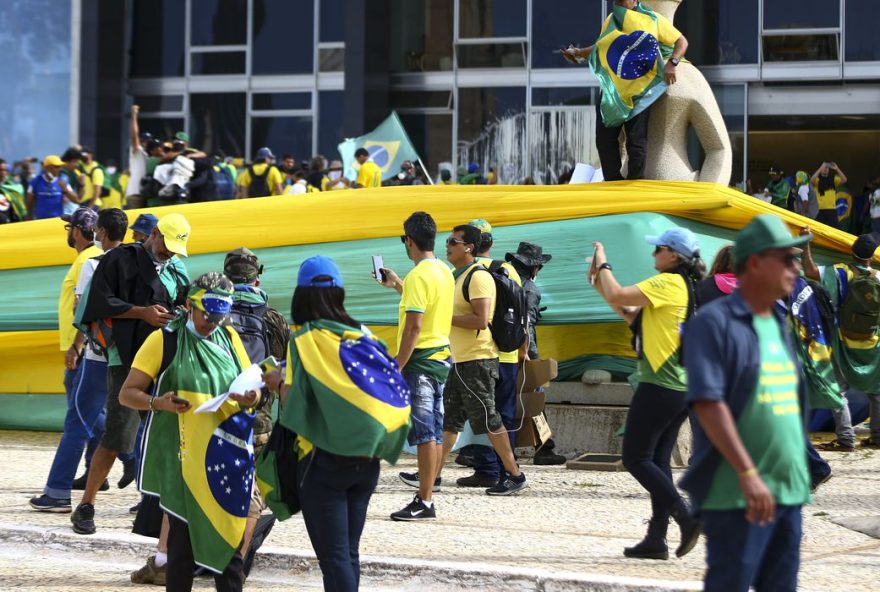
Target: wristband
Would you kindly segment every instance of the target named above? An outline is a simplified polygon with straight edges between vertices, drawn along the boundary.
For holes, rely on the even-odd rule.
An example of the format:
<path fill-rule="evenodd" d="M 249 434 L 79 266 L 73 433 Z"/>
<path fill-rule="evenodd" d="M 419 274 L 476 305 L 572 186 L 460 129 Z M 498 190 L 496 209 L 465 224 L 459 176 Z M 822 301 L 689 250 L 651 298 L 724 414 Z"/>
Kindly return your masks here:
<path fill-rule="evenodd" d="M 605 262 L 599 266 L 597 272 L 602 270 L 607 269 L 612 272 L 613 268 L 610 263 L 606 262 Z"/>
<path fill-rule="evenodd" d="M 741 472 L 738 475 L 739 478 L 743 478 L 753 476 L 757 476 L 758 472 L 757 468 L 753 466 L 751 468 Z"/>
<path fill-rule="evenodd" d="M 156 398 L 156 396 L 150 396 L 149 399 L 149 410 L 154 413 L 157 411 L 154 407 L 154 402 Z"/>

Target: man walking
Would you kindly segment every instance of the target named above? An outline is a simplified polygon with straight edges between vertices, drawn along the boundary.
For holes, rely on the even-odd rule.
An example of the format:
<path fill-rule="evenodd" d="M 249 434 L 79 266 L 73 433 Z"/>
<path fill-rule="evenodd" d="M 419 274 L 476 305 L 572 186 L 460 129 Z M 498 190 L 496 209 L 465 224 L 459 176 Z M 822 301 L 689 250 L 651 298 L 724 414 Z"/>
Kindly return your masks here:
<path fill-rule="evenodd" d="M 807 242 L 810 236 L 792 237 L 780 217 L 768 214 L 757 217 L 739 233 L 734 246 L 734 268 L 740 286 L 736 292 L 707 306 L 688 323 L 685 356 L 688 379 L 687 399 L 700 422 L 695 428 L 692 464 L 681 484 L 700 511 L 708 541 L 705 591 L 746 592 L 752 585 L 757 592 L 796 591 L 801 533 L 801 506 L 811 500 L 805 428 L 805 390 L 800 382 L 797 358 L 783 314 L 774 304 L 791 293 L 798 273 L 794 248 Z"/>
<path fill-rule="evenodd" d="M 449 341 L 453 310 L 454 279 L 447 265 L 435 257 L 436 224 L 428 213 L 419 211 L 412 214 L 403 224 L 404 234 L 400 237 L 414 266 L 403 281 L 390 269 L 384 269 L 385 277 L 379 279 L 383 286 L 395 289 L 401 296 L 399 308 L 397 363 L 411 391 L 411 411 L 412 427 L 408 435 L 409 444 L 417 447 L 418 473 L 400 473 L 399 477 L 405 483 L 419 489 L 412 502 L 401 510 L 391 514 L 392 520 L 411 521 L 436 518 L 436 511 L 431 494 L 441 486 L 438 475 L 443 462 L 443 389 L 451 364 Z"/>
<path fill-rule="evenodd" d="M 356 180 L 352 188 L 367 188 L 380 187 L 382 184 L 382 172 L 378 165 L 371 160 L 369 152 L 364 148 L 358 148 L 355 152 L 355 159 L 360 166 Z"/>
<path fill-rule="evenodd" d="M 94 505 L 98 489 L 106 478 L 117 454 L 132 452 L 140 419 L 135 409 L 120 405 L 119 392 L 129 372 L 135 355 L 149 334 L 175 318 L 177 305 L 182 304 L 187 294 L 188 278 L 177 269 L 166 264 L 175 255 L 187 256 L 186 245 L 190 235 L 190 226 L 184 215 L 173 213 L 162 217 L 145 242 L 122 245 L 104 256 L 95 271 L 80 321 L 84 323 L 112 319 L 112 344 L 108 348 L 107 411 L 105 432 L 92 461 L 85 490 L 81 502 L 71 517 L 74 533 L 91 535 L 96 531 L 94 521 Z"/>
<path fill-rule="evenodd" d="M 499 481 L 485 492 L 490 495 L 511 495 L 527 487 L 526 478 L 516 463 L 507 430 L 495 405 L 495 390 L 499 375 L 498 349 L 489 328 L 489 322 L 493 315 L 496 297 L 495 279 L 473 258 L 482 241 L 480 229 L 470 225 L 461 225 L 454 228 L 446 243 L 447 259 L 454 267 L 455 288 L 453 306 L 452 327 L 449 337 L 454 364 L 444 387 L 444 438 L 442 459 L 447 457 L 468 420 L 475 435 L 487 434 L 503 465 L 504 471 Z M 464 293 L 464 283 L 469 280 L 468 299 Z"/>

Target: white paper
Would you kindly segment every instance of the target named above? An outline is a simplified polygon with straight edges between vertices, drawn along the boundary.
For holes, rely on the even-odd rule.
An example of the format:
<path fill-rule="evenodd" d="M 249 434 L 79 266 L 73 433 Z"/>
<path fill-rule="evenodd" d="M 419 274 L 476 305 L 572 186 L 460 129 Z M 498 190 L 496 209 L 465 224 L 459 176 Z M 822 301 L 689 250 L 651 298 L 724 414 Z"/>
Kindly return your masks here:
<path fill-rule="evenodd" d="M 253 364 L 237 376 L 230 385 L 228 391 L 205 402 L 196 409 L 194 413 L 209 413 L 217 411 L 227 399 L 230 393 L 243 394 L 249 391 L 254 391 L 259 390 L 263 385 L 262 374 L 262 370 L 257 364 Z"/>
<path fill-rule="evenodd" d="M 600 182 L 604 180 L 604 177 L 601 169 L 597 169 L 589 164 L 581 163 L 577 163 L 570 180 L 569 184 L 579 184 Z"/>

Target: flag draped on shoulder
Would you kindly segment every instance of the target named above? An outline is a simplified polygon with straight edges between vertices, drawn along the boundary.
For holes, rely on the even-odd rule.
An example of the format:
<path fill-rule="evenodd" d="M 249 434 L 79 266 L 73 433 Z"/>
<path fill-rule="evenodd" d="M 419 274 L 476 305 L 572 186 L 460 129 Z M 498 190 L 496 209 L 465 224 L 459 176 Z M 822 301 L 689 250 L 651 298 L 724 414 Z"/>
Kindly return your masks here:
<path fill-rule="evenodd" d="M 381 458 L 392 464 L 396 462 L 406 439 L 410 424 L 410 391 L 394 360 L 379 340 L 365 331 L 332 321 L 319 320 L 304 324 L 290 337 L 290 357 L 292 381 L 286 403 L 280 413 L 279 423 L 296 433 L 311 445 L 333 454 L 344 456 Z"/>
<path fill-rule="evenodd" d="M 670 56 L 674 45 L 680 34 L 667 19 L 654 13 L 650 8 L 639 3 L 631 10 L 615 4 L 612 13 L 607 18 L 589 59 L 591 69 L 598 79 L 602 95 L 600 109 L 605 127 L 618 126 L 651 106 L 668 88 L 663 76 L 664 58 Z"/>
<path fill-rule="evenodd" d="M 226 328 L 220 328 L 206 338 L 198 338 L 181 325 L 177 330 L 177 350 L 168 367 L 157 379 L 157 394 L 172 391 L 192 404 L 191 410 L 181 414 L 158 412 L 151 414 L 145 439 L 140 484 L 141 492 L 159 497 L 161 508 L 188 524 L 195 562 L 201 566 L 218 573 L 225 569 L 242 540 L 251 497 L 254 467 L 253 450 L 253 414 L 243 411 L 238 403 L 228 400 L 214 413 L 194 413 L 194 409 L 206 401 L 225 392 L 243 367 L 235 348 L 243 346 L 232 343 L 239 338 Z"/>
<path fill-rule="evenodd" d="M 362 136 L 345 140 L 337 146 L 344 166 L 344 175 L 353 181 L 357 176 L 358 165 L 354 156 L 357 149 L 364 148 L 370 153 L 370 159 L 381 169 L 383 181 L 391 178 L 398 174 L 402 163 L 406 160 L 417 161 L 419 156 L 396 112 L 392 112 L 381 124 L 372 131 Z"/>

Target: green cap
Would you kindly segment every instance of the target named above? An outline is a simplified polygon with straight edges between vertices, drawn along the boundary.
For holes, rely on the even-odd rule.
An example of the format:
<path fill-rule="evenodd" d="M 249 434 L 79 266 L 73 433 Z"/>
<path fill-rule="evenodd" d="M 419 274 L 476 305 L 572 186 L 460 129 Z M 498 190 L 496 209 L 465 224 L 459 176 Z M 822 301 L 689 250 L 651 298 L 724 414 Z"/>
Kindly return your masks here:
<path fill-rule="evenodd" d="M 263 268 L 255 254 L 244 246 L 229 252 L 226 256 L 224 263 L 224 273 L 229 279 L 235 283 L 253 283 L 259 276 L 262 272 Z"/>
<path fill-rule="evenodd" d="M 473 219 L 467 224 L 475 227 L 479 229 L 482 234 L 492 235 L 492 227 L 489 222 L 484 219 Z"/>
<path fill-rule="evenodd" d="M 181 141 L 181 142 L 185 142 L 189 143 L 190 139 L 189 135 L 186 132 L 180 131 L 175 134 L 175 139 Z"/>
<path fill-rule="evenodd" d="M 741 230 L 735 241 L 733 251 L 734 264 L 738 265 L 745 261 L 752 255 L 761 253 L 770 249 L 798 247 L 810 241 L 812 237 L 810 235 L 793 237 L 780 217 L 772 214 L 764 214 L 755 217 L 748 225 Z"/>

